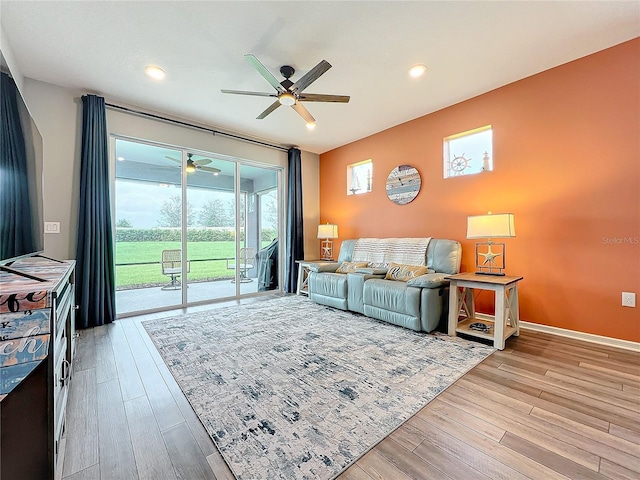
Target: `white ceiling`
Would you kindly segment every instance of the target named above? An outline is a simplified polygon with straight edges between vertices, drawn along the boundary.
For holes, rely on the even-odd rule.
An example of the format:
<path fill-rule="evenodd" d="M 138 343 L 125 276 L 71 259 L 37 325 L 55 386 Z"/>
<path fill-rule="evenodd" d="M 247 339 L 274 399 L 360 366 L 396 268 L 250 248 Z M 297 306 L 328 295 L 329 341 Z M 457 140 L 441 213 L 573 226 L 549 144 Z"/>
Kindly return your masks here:
<path fill-rule="evenodd" d="M 26 77 L 105 96 L 110 101 L 129 104 L 199 122 L 223 130 L 234 131 L 316 153 L 321 153 L 539 72 L 640 36 L 640 1 L 560 1 L 556 2 L 426 1 L 292 1 L 288 2 L 190 1 L 159 2 L 143 1 L 51 1 L 41 2 L 2 0 L 0 18 L 21 73 Z M 287 63 L 296 69 L 293 82 L 324 58 L 334 66 L 304 92 L 351 95 L 349 104 L 304 103 L 318 123 L 315 131 L 308 131 L 303 120 L 291 109 L 283 106 L 263 120 L 254 118 L 273 102 L 271 98 L 221 94 L 220 88 L 269 92 L 275 91 L 242 56 L 252 52 L 280 81 L 279 67 Z M 147 64 L 160 65 L 168 74 L 162 84 L 149 80 L 142 71 Z M 428 66 L 427 75 L 417 80 L 408 78 L 407 69 L 418 62 Z"/>

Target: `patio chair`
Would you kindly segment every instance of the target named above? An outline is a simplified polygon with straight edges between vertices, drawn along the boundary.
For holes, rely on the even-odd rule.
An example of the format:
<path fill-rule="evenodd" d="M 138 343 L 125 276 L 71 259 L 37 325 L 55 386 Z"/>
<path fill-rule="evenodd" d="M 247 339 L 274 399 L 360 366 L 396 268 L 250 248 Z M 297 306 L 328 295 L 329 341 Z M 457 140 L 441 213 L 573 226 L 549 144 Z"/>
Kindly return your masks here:
<path fill-rule="evenodd" d="M 175 290 L 180 288 L 181 284 L 178 278 L 182 275 L 181 254 L 181 250 L 178 249 L 162 250 L 162 260 L 161 262 L 162 274 L 170 277 L 170 282 L 161 288 L 163 290 Z M 190 263 L 187 261 L 187 274 L 190 270 Z"/>
<path fill-rule="evenodd" d="M 247 271 L 254 268 L 256 250 L 252 247 L 244 247 L 240 248 L 237 266 L 240 272 L 239 277 L 241 283 L 246 283 L 254 281 L 247 276 Z M 233 259 L 227 259 L 227 269 L 236 270 L 236 261 Z M 230 281 L 235 284 L 235 278 Z"/>

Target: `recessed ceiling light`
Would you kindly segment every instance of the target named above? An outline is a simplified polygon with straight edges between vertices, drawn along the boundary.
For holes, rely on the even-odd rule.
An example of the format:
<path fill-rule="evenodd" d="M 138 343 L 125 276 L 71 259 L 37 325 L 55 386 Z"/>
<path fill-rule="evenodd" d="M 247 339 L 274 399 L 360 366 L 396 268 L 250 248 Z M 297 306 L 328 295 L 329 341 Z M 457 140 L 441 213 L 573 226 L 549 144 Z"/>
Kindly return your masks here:
<path fill-rule="evenodd" d="M 119 161 L 123 161 L 126 159 L 122 156 L 118 156 L 117 159 Z"/>
<path fill-rule="evenodd" d="M 307 130 L 311 130 L 315 129 L 316 125 L 316 123 L 314 122 L 310 122 L 306 123 Z"/>
<path fill-rule="evenodd" d="M 151 78 L 155 80 L 163 80 L 166 76 L 166 72 L 162 69 L 159 67 L 151 65 L 148 65 L 145 69 L 145 73 Z"/>
<path fill-rule="evenodd" d="M 409 69 L 409 73 L 411 77 L 416 78 L 417 78 L 423 75 L 427 68 L 424 64 L 418 64 L 413 66 Z"/>

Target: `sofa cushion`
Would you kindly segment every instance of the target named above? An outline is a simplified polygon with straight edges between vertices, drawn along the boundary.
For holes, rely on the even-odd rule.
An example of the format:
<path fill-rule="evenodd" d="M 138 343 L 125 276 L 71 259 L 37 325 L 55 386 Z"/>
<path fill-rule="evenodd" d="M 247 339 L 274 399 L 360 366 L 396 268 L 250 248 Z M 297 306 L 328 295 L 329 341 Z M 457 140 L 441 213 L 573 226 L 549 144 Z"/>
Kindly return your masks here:
<path fill-rule="evenodd" d="M 381 279 L 369 279 L 364 284 L 364 304 L 382 309 L 417 318 L 420 316 L 420 295 L 421 289 L 408 287 L 407 283 L 403 282 Z"/>
<path fill-rule="evenodd" d="M 336 273 L 354 273 L 359 268 L 363 267 L 367 267 L 367 262 L 355 262 L 343 261 L 335 272 Z"/>
<path fill-rule="evenodd" d="M 432 239 L 429 243 L 427 251 L 427 267 L 439 273 L 455 274 L 459 272 L 461 261 L 461 247 L 460 243 L 454 240 L 440 239 Z"/>
<path fill-rule="evenodd" d="M 309 273 L 309 290 L 313 293 L 330 297 L 334 297 L 346 300 L 347 298 L 347 275 L 342 274 L 323 272 L 323 273 L 314 272 Z"/>
<path fill-rule="evenodd" d="M 406 282 L 411 279 L 427 273 L 427 266 L 418 266 L 402 264 L 391 262 L 385 277 L 386 280 L 393 280 Z"/>
<path fill-rule="evenodd" d="M 337 262 L 347 261 L 352 261 L 353 259 L 352 257 L 355 246 L 357 240 L 353 239 L 349 239 L 351 240 L 346 240 L 342 241 Z"/>

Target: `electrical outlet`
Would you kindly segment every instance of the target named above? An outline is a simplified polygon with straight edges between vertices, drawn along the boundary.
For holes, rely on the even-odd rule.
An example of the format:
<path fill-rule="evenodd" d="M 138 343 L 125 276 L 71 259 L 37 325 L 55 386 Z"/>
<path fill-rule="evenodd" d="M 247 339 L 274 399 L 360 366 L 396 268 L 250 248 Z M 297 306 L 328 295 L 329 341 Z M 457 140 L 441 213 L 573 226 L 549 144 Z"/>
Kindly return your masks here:
<path fill-rule="evenodd" d="M 622 306 L 629 307 L 636 307 L 636 294 L 631 292 L 622 292 Z"/>

